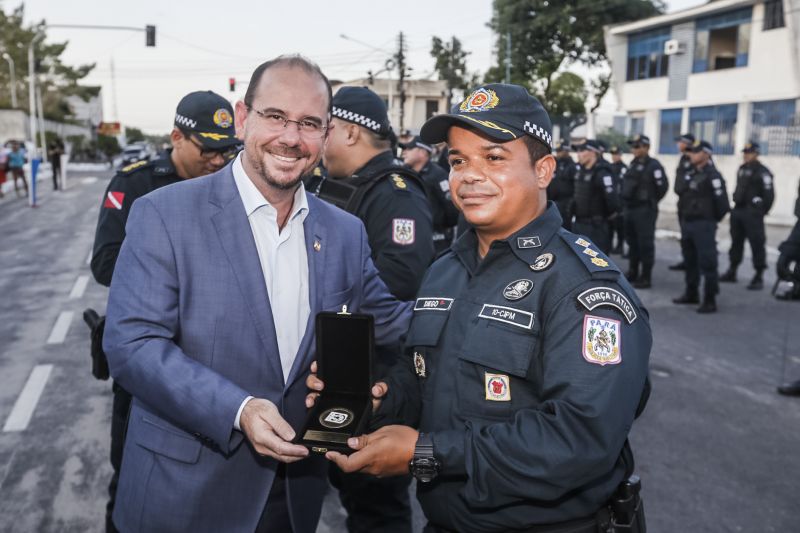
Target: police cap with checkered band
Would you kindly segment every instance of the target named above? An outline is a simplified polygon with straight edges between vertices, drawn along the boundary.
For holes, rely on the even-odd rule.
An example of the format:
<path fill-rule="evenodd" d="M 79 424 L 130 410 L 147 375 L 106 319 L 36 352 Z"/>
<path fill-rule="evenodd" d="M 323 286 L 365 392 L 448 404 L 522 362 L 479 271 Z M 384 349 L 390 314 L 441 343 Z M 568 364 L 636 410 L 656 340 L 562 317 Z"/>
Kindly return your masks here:
<path fill-rule="evenodd" d="M 331 113 L 333 117 L 364 127 L 383 138 L 387 138 L 391 130 L 386 105 L 381 97 L 366 87 L 341 87 L 333 97 Z"/>
<path fill-rule="evenodd" d="M 485 84 L 471 91 L 461 103 L 453 107 L 449 114 L 443 114 L 432 117 L 421 127 L 420 136 L 426 142 L 433 144 L 446 141 L 448 129 L 454 125 L 468 126 L 478 130 L 494 141 L 503 142 L 513 140 L 528 135 L 539 141 L 549 149 L 552 145 L 552 124 L 547 112 L 539 101 L 522 86 L 507 84 Z"/>
<path fill-rule="evenodd" d="M 234 146 L 241 142 L 235 137 L 234 114 L 232 106 L 225 98 L 211 91 L 197 91 L 188 94 L 182 98 L 177 107 L 174 123 L 176 127 L 185 132 L 193 134 L 202 144 L 206 148 L 214 150 L 221 150 Z"/>

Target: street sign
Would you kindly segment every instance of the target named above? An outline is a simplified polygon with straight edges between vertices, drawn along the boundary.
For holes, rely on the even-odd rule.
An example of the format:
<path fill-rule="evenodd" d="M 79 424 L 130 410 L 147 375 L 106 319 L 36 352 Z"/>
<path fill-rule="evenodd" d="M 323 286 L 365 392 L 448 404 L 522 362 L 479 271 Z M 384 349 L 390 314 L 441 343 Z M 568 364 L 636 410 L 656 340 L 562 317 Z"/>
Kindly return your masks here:
<path fill-rule="evenodd" d="M 99 135 L 114 136 L 121 134 L 121 126 L 120 122 L 101 122 L 98 126 L 97 131 Z"/>

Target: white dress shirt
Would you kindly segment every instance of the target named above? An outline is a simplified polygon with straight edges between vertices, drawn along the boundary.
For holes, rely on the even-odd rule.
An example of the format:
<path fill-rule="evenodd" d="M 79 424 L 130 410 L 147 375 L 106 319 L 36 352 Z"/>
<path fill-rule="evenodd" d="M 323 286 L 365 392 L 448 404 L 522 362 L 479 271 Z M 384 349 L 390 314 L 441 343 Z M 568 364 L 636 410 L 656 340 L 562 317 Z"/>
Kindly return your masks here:
<path fill-rule="evenodd" d="M 240 153 L 232 164 L 233 176 L 252 230 L 262 270 L 272 312 L 284 381 L 287 381 L 306 329 L 310 313 L 308 262 L 303 223 L 308 213 L 308 203 L 302 181 L 296 191 L 291 211 L 283 228 L 279 228 L 276 209 L 265 199 L 245 172 L 241 160 L 244 154 Z M 240 407 L 233 426 L 240 430 L 239 423 L 242 410 L 251 397 L 247 397 Z"/>

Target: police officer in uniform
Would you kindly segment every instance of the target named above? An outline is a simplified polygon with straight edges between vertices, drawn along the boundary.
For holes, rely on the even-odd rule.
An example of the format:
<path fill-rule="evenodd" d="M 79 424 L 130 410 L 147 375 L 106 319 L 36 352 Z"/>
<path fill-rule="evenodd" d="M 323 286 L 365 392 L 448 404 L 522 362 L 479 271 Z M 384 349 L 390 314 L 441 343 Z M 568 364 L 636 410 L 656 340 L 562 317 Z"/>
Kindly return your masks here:
<path fill-rule="evenodd" d="M 608 227 L 609 223 L 616 215 L 620 207 L 619 197 L 614 186 L 613 169 L 602 156 L 603 149 L 599 142 L 588 138 L 584 143 L 576 146 L 579 165 L 575 178 L 575 183 L 573 208 L 575 219 L 573 226 L 573 232 L 587 236 L 606 254 L 610 253 L 611 245 L 611 238 Z"/>
<path fill-rule="evenodd" d="M 415 172 L 395 159 L 390 147 L 389 135 L 391 130 L 385 103 L 376 93 L 364 87 L 343 87 L 334 96 L 332 103 L 332 122 L 323 158 L 327 174 L 313 193 L 359 217 L 365 225 L 373 260 L 380 276 L 394 296 L 401 300 L 414 300 L 423 276 L 434 256 L 432 216 L 422 181 Z M 411 532 L 411 513 L 408 495 L 409 477 L 378 480 L 362 475 L 345 476 L 333 468 L 330 481 L 339 489 L 342 503 L 348 513 L 347 525 L 351 533 L 376 531 Z M 399 347 L 382 347 L 378 352 L 377 370 L 387 368 L 396 361 Z"/>
<path fill-rule="evenodd" d="M 731 247 L 729 253 L 729 268 L 719 279 L 723 282 L 737 282 L 737 268 L 743 257 L 745 239 L 749 241 L 752 251 L 755 274 L 746 289 L 761 290 L 763 286 L 763 272 L 767 269 L 766 256 L 766 238 L 764 218 L 772 206 L 774 199 L 773 177 L 770 171 L 758 159 L 760 147 L 758 143 L 748 142 L 743 150 L 744 162 L 738 170 L 736 187 L 733 194 L 734 207 L 730 219 Z"/>
<path fill-rule="evenodd" d="M 569 154 L 570 146 L 563 138 L 556 148 L 556 160 L 557 166 L 553 177 L 547 189 L 548 200 L 553 201 L 559 211 L 563 221 L 563 227 L 568 230 L 571 230 L 572 224 L 572 204 L 574 195 L 575 181 L 575 177 L 577 166 Z"/>
<path fill-rule="evenodd" d="M 707 141 L 695 140 L 690 153 L 692 168 L 681 183 L 681 195 L 683 203 L 681 224 L 685 237 L 681 242 L 686 263 L 685 279 L 686 283 L 685 293 L 672 301 L 677 304 L 693 304 L 700 303 L 699 292 L 700 275 L 705 279 L 703 302 L 697 310 L 700 314 L 717 312 L 716 295 L 719 291 L 718 284 L 716 234 L 717 225 L 730 210 L 724 179 L 711 162 L 712 146 Z"/>
<path fill-rule="evenodd" d="M 694 135 L 690 133 L 686 133 L 675 138 L 678 150 L 681 154 L 677 167 L 675 181 L 673 190 L 678 197 L 677 204 L 677 212 L 679 224 L 681 224 L 683 203 L 681 195 L 685 187 L 686 176 L 692 167 L 691 161 L 689 156 L 691 148 L 695 141 Z M 681 260 L 677 263 L 668 266 L 669 270 L 685 270 L 685 258 L 682 256 Z M 683 242 L 684 240 L 684 233 L 681 225 L 681 250 L 686 246 Z"/>
<path fill-rule="evenodd" d="M 436 255 L 448 249 L 453 239 L 454 230 L 457 223 L 459 212 L 451 200 L 448 175 L 441 167 L 432 160 L 434 147 L 424 142 L 417 135 L 407 142 L 401 144 L 403 161 L 422 178 L 427 192 L 433 219 L 433 238 Z"/>
<path fill-rule="evenodd" d="M 621 209 L 617 214 L 616 218 L 612 220 L 609 227 L 612 244 L 616 235 L 616 245 L 612 248 L 611 253 L 626 256 L 624 248 L 625 238 L 625 227 L 624 210 Z M 618 195 L 622 195 L 622 189 L 623 177 L 628 168 L 622 159 L 622 152 L 618 146 L 612 145 L 609 150 L 612 159 L 611 166 L 612 167 L 615 186 Z"/>
<path fill-rule="evenodd" d="M 783 300 L 800 300 L 800 187 L 799 185 L 794 214 L 798 219 L 789 236 L 779 247 L 780 254 L 776 266 L 777 275 L 779 279 L 792 282 L 792 287 L 790 291 L 777 297 Z M 777 389 L 780 394 L 790 396 L 800 396 L 800 379 L 793 382 L 781 385 Z"/>
<path fill-rule="evenodd" d="M 609 501 L 620 483 L 630 497 L 630 516 L 635 516 L 637 482 L 626 482 L 634 464 L 627 437 L 631 424 L 646 402 L 648 360 L 652 341 L 648 315 L 618 268 L 590 241 L 563 229 L 556 205 L 546 201 L 546 189 L 557 164 L 550 152 L 550 119 L 540 103 L 521 86 L 488 83 L 472 92 L 454 113 L 433 117 L 421 129 L 422 138 L 432 142 L 448 139 L 453 197 L 473 227 L 430 267 L 421 288 L 407 339 L 407 355 L 389 377 L 373 386 L 373 395 L 382 399 L 375 416 L 383 423 L 404 421 L 406 425 L 389 425 L 348 442 L 357 452 L 349 456 L 327 453 L 341 468 L 388 476 L 411 471 L 418 480 L 417 496 L 429 522 L 425 532 L 543 531 L 596 532 L 609 525 Z M 638 521 L 631 531 L 644 531 L 640 504 Z M 320 388 L 314 375 L 306 381 L 313 391 Z"/>
<path fill-rule="evenodd" d="M 655 259 L 655 227 L 658 214 L 658 203 L 668 191 L 668 182 L 663 168 L 659 161 L 649 156 L 650 140 L 646 135 L 637 135 L 628 141 L 634 156 L 630 167 L 623 177 L 622 199 L 625 210 L 624 214 L 626 234 L 626 239 L 629 244 L 629 267 L 626 277 L 632 282 L 634 287 L 643 289 L 651 287 L 651 274 Z"/>
<path fill-rule="evenodd" d="M 163 156 L 149 162 L 141 161 L 124 167 L 111 179 L 102 202 L 95 237 L 91 262 L 91 270 L 96 282 L 110 287 L 115 264 L 125 235 L 125 227 L 131 206 L 136 199 L 163 186 L 212 173 L 223 167 L 237 152 L 240 142 L 235 136 L 232 106 L 226 99 L 211 91 L 198 91 L 186 95 L 178 104 L 170 138 L 172 146 Z M 130 394 L 114 382 L 114 391 L 111 436 L 111 463 L 114 471 L 110 485 L 106 519 L 106 531 L 116 531 L 111 521 L 131 399 Z"/>

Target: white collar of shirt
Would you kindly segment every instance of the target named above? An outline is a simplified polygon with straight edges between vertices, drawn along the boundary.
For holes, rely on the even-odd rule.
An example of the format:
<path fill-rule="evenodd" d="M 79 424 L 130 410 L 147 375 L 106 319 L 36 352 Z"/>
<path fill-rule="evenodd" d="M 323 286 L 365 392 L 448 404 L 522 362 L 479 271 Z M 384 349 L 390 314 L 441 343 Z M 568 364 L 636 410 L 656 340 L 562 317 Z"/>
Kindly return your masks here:
<path fill-rule="evenodd" d="M 268 206 L 274 210 L 274 208 L 265 198 L 248 176 L 243 167 L 241 160 L 244 152 L 240 152 L 232 164 L 232 171 L 236 185 L 244 206 L 246 214 L 248 218 L 258 209 L 264 206 Z M 298 216 L 301 216 L 301 223 L 305 220 L 309 209 L 304 187 L 302 180 L 295 192 L 293 203 L 292 211 L 286 222 L 293 220 Z"/>

